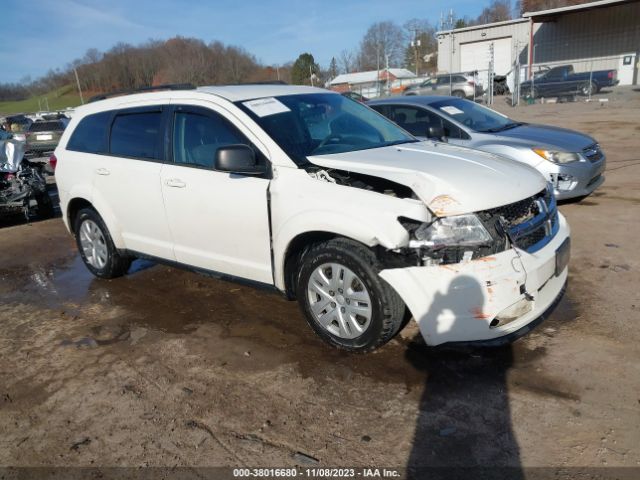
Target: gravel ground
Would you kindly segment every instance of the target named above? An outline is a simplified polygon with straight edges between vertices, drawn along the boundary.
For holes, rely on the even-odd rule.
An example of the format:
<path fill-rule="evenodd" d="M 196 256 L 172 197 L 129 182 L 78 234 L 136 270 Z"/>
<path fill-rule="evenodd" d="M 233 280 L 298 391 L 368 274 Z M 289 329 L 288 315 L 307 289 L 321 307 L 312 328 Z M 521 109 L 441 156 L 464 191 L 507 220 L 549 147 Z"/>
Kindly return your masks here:
<path fill-rule="evenodd" d="M 518 120 L 562 125 L 595 135 L 609 157 L 605 184 L 589 198 L 559 207 L 571 223 L 573 248 L 568 292 L 546 321 L 528 336 L 503 349 L 426 349 L 418 340 L 417 328 L 411 324 L 389 345 L 370 355 L 350 355 L 327 348 L 307 327 L 296 305 L 273 294 L 138 260 L 127 277 L 111 281 L 94 279 L 84 268 L 60 219 L 0 228 L 0 466 L 263 466 L 510 467 L 509 478 L 531 478 L 537 472 L 572 472 L 571 467 L 636 467 L 618 470 L 591 470 L 601 475 L 640 477 L 640 257 L 638 250 L 640 207 L 640 93 L 630 91 L 608 95 L 609 102 L 536 105 L 513 108 L 498 103 L 497 108 Z"/>

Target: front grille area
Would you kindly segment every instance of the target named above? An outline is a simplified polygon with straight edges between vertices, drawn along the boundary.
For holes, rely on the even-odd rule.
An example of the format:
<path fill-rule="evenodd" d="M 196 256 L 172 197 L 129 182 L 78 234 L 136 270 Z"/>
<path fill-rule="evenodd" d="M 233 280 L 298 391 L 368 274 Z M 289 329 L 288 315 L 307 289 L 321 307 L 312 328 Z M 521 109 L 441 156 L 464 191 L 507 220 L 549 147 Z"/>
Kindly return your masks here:
<path fill-rule="evenodd" d="M 555 198 L 552 189 L 548 188 L 529 198 L 504 206 L 478 213 L 485 224 L 492 221 L 497 222 L 516 246 L 521 249 L 531 253 L 541 249 L 555 236 L 559 228 L 557 209 Z"/>
<path fill-rule="evenodd" d="M 598 161 L 602 159 L 604 155 L 598 143 L 595 143 L 583 149 L 583 156 L 588 160 L 593 163 Z"/>

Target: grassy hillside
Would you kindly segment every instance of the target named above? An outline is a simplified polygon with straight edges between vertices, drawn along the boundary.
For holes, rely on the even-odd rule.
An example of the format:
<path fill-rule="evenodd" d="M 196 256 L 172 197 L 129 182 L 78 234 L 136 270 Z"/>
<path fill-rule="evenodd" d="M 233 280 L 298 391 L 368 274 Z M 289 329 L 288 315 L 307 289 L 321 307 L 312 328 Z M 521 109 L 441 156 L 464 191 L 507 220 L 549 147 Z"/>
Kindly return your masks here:
<path fill-rule="evenodd" d="M 48 102 L 49 110 L 57 110 L 69 107 L 75 107 L 81 104 L 80 98 L 76 88 L 71 84 L 56 90 L 47 93 L 43 95 L 36 96 L 20 101 L 0 102 L 0 116 L 15 113 L 26 113 L 35 112 L 39 110 L 46 108 L 45 96 Z M 40 99 L 40 109 L 38 102 Z"/>

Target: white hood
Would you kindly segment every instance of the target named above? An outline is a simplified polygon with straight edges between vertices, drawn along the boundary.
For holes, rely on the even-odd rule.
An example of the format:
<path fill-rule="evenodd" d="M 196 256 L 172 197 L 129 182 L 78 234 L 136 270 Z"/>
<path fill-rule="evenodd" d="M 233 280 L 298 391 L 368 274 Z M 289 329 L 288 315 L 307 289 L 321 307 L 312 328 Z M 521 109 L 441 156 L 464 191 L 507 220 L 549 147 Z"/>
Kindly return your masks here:
<path fill-rule="evenodd" d="M 427 141 L 352 152 L 308 157 L 309 161 L 320 166 L 380 177 L 410 187 L 436 216 L 448 216 L 474 212 L 497 207 L 518 201 L 540 192 L 546 186 L 546 180 L 538 171 L 524 164 L 491 154 L 472 149 Z"/>

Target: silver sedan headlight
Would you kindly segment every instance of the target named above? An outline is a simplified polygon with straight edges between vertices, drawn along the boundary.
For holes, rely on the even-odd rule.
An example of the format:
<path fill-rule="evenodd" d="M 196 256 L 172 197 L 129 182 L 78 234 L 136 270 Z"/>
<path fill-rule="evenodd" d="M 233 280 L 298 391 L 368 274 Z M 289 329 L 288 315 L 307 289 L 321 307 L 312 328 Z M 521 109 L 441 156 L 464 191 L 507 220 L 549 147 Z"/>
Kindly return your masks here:
<path fill-rule="evenodd" d="M 431 247 L 460 246 L 476 246 L 492 243 L 492 238 L 476 215 L 474 214 L 460 215 L 440 218 L 431 223 L 424 223 L 417 228 L 413 233 L 414 238 L 410 240 L 409 248 Z"/>
<path fill-rule="evenodd" d="M 539 148 L 533 148 L 532 150 L 538 155 L 548 161 L 558 164 L 564 164 L 582 160 L 579 153 L 548 150 Z"/>

